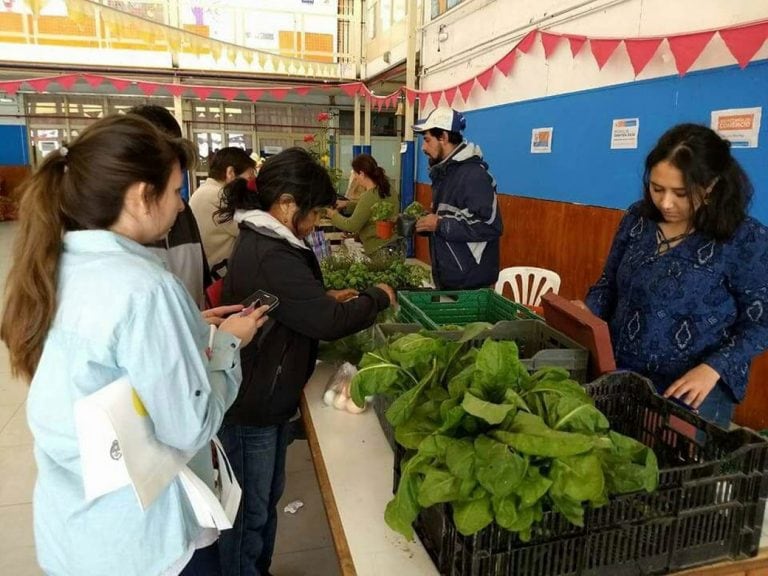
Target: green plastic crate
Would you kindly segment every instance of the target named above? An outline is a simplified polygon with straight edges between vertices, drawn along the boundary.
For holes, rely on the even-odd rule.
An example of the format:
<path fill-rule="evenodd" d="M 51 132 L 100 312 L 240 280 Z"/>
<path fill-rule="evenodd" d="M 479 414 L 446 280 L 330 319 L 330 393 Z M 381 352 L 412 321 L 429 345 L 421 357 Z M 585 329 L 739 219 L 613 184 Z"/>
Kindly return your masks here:
<path fill-rule="evenodd" d="M 490 289 L 480 289 L 476 290 L 442 291 L 398 291 L 399 310 L 397 314 L 398 320 L 404 323 L 415 323 L 431 330 L 436 330 L 445 325 L 464 325 L 474 322 L 486 322 L 493 323 L 524 319 L 542 320 L 539 316 L 524 306 L 507 299 Z"/>

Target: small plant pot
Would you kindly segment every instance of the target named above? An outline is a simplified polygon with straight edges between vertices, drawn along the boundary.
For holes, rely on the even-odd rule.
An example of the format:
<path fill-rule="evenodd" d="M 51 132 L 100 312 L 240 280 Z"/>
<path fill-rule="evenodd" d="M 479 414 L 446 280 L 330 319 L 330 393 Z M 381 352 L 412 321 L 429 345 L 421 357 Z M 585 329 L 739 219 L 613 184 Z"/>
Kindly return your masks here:
<path fill-rule="evenodd" d="M 394 225 L 393 221 L 388 221 L 376 221 L 376 234 L 378 238 L 383 239 L 388 239 L 392 237 Z"/>
<path fill-rule="evenodd" d="M 398 234 L 402 237 L 407 238 L 411 237 L 415 231 L 415 227 L 417 220 L 415 217 L 405 215 L 401 215 L 398 219 L 396 225 Z"/>

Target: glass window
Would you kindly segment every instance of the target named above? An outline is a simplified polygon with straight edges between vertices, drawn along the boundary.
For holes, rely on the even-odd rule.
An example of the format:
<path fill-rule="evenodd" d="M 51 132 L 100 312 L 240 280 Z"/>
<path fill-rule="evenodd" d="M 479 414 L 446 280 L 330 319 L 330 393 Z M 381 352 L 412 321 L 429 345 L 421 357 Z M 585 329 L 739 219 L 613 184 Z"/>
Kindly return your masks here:
<path fill-rule="evenodd" d="M 390 29 L 392 22 L 392 0 L 380 0 L 379 7 L 379 14 L 381 25 L 381 29 L 383 33 Z"/>
<path fill-rule="evenodd" d="M 368 7 L 366 19 L 365 24 L 366 25 L 368 40 L 376 38 L 376 13 L 377 5 L 378 4 L 374 3 Z"/>

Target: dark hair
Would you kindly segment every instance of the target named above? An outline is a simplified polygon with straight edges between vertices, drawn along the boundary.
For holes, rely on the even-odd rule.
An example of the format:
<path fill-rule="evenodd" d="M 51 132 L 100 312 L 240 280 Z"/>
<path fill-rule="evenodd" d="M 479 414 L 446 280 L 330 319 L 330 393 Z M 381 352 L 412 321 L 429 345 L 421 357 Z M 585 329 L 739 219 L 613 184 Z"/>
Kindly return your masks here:
<path fill-rule="evenodd" d="M 455 145 L 462 143 L 464 139 L 461 133 L 449 131 L 438 128 L 432 128 L 426 131 L 433 137 L 438 139 L 442 137 L 443 134 L 447 134 L 448 142 Z"/>
<path fill-rule="evenodd" d="M 667 161 L 682 173 L 687 196 L 692 206 L 699 204 L 693 215 L 693 225 L 697 231 L 710 238 L 721 241 L 731 238 L 738 227 L 746 218 L 753 191 L 749 178 L 731 152 L 729 143 L 708 127 L 694 124 L 679 124 L 664 133 L 646 159 L 643 180 L 644 187 L 642 209 L 643 214 L 656 222 L 664 219 L 652 200 L 650 190 L 650 172 L 660 162 Z M 706 193 L 711 186 L 711 192 Z"/>
<path fill-rule="evenodd" d="M 209 171 L 208 176 L 218 181 L 224 181 L 226 178 L 226 172 L 228 167 L 232 167 L 236 176 L 241 174 L 249 168 L 255 168 L 256 163 L 243 149 L 236 147 L 225 147 L 215 152 L 210 162 Z"/>
<path fill-rule="evenodd" d="M 332 206 L 336 200 L 336 193 L 327 170 L 322 166 L 303 148 L 293 147 L 267 158 L 260 169 L 256 181 L 256 192 L 249 188 L 247 180 L 239 177 L 224 186 L 221 192 L 221 208 L 215 212 L 216 220 L 221 223 L 232 220 L 236 210 L 250 210 L 257 209 L 268 211 L 285 194 L 290 195 L 294 200 L 298 208 L 293 220 L 294 228 L 315 208 Z"/>
<path fill-rule="evenodd" d="M 378 194 L 381 199 L 388 198 L 391 194 L 391 186 L 383 168 L 380 167 L 372 156 L 367 154 L 360 154 L 353 159 L 351 164 L 353 169 L 364 174 L 376 184 L 378 190 Z"/>
<path fill-rule="evenodd" d="M 13 251 L 13 264 L 7 278 L 4 310 L 0 327 L 0 337 L 9 348 L 12 372 L 30 380 L 37 367 L 45 340 L 56 311 L 56 291 L 63 232 L 85 229 L 107 229 L 116 222 L 122 211 L 126 192 L 135 182 L 147 183 L 146 200 L 156 203 L 164 192 L 172 173 L 174 163 L 178 161 L 183 169 L 194 163 L 195 152 L 188 141 L 170 138 L 141 117 L 129 114 L 108 116 L 87 127 L 73 143 L 47 155 L 33 175 L 25 181 L 21 189 L 20 224 Z"/>
<path fill-rule="evenodd" d="M 159 105 L 146 104 L 135 106 L 128 110 L 127 114 L 134 114 L 143 117 L 151 123 L 157 128 L 163 131 L 170 136 L 177 138 L 182 138 L 182 130 L 177 120 L 167 108 Z"/>

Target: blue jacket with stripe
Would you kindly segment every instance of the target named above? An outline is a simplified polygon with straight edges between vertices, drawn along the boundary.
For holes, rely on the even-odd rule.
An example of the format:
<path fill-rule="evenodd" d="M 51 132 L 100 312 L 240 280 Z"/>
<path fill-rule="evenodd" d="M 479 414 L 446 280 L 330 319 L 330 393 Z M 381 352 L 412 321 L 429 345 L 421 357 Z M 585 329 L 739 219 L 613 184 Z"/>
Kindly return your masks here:
<path fill-rule="evenodd" d="M 451 155 L 430 169 L 430 177 L 432 181 L 432 211 L 440 217 L 438 228 L 430 238 L 430 249 L 434 282 L 439 289 L 470 289 L 486 287 L 496 282 L 499 270 L 499 239 L 503 231 L 503 224 L 498 205 L 495 181 L 482 157 L 480 147 L 465 141 L 456 147 Z"/>

